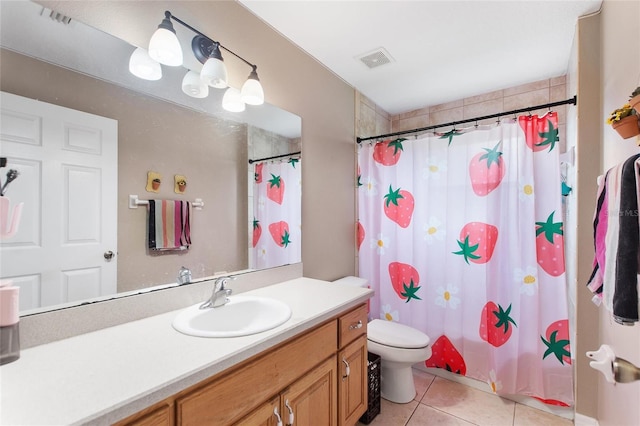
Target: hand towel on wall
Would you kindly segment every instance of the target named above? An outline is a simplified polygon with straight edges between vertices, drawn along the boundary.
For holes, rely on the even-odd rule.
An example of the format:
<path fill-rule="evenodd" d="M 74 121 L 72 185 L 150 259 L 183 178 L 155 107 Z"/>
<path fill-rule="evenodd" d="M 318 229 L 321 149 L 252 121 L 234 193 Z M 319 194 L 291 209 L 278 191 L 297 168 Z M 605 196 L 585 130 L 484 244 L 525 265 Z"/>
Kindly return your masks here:
<path fill-rule="evenodd" d="M 621 324 L 632 325 L 639 320 L 638 274 L 640 270 L 640 219 L 638 210 L 640 198 L 640 155 L 635 155 L 609 170 L 598 188 L 598 201 L 594 218 L 594 234 L 595 250 L 594 269 L 587 286 L 590 290 L 598 295 L 604 300 L 606 308 L 612 311 L 614 320 Z"/>
<path fill-rule="evenodd" d="M 191 205 L 189 201 L 167 200 L 149 200 L 148 237 L 148 247 L 152 250 L 186 250 L 191 243 L 190 234 L 190 227 Z"/>

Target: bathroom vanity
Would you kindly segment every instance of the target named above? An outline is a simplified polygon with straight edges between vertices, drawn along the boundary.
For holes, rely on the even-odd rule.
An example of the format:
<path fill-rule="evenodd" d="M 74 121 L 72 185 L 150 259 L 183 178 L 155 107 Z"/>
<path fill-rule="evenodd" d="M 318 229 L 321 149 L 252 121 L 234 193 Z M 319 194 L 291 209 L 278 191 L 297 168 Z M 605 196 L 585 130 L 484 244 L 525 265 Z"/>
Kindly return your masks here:
<path fill-rule="evenodd" d="M 179 310 L 24 350 L 20 360 L 1 367 L 2 396 L 0 424 L 111 424 L 126 425 L 277 424 L 277 413 L 285 424 L 304 424 L 353 425 L 367 409 L 366 301 L 374 293 L 368 289 L 343 286 L 307 278 L 299 278 L 244 293 L 281 300 L 290 306 L 293 315 L 285 324 L 263 333 L 233 338 L 203 338 L 184 335 L 174 330 L 171 324 Z"/>

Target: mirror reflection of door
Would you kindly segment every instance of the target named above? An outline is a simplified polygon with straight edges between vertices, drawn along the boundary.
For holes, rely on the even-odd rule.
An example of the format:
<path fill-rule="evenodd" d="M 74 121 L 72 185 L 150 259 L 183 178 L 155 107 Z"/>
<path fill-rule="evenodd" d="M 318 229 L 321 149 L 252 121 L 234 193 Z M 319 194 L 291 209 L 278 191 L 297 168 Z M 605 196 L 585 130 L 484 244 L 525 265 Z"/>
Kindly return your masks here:
<path fill-rule="evenodd" d="M 2 156 L 8 158 L 7 168 L 17 169 L 19 175 L 5 195 L 11 199 L 12 204 L 23 202 L 22 217 L 18 232 L 12 237 L 0 242 L 0 274 L 3 279 L 12 279 L 20 288 L 20 311 L 114 294 L 116 290 L 117 257 L 110 254 L 117 251 L 117 121 L 106 118 L 2 92 L 0 97 L 2 107 L 1 130 Z"/>

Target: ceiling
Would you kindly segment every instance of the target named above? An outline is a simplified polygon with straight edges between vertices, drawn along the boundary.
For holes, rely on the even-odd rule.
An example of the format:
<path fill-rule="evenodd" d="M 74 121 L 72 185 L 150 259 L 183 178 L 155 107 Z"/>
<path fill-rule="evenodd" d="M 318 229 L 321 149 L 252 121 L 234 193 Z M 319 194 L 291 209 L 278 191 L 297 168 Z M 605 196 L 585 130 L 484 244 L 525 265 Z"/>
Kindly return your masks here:
<path fill-rule="evenodd" d="M 398 0 L 376 1 L 295 1 L 239 0 L 249 10 L 331 70 L 390 114 L 397 114 L 539 80 L 560 76 L 566 73 L 578 17 L 598 11 L 603 0 L 528 0 L 414 1 Z M 367 66 L 358 58 L 381 49 L 385 49 L 390 62 L 373 68 Z"/>

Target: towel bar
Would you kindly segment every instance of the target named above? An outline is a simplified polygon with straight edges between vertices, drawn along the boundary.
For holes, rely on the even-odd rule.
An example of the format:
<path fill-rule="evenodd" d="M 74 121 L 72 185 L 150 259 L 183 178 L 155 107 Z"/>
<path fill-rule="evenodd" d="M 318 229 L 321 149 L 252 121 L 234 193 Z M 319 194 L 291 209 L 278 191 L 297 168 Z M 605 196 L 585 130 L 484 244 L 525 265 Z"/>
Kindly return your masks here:
<path fill-rule="evenodd" d="M 137 209 L 141 205 L 148 205 L 150 200 L 143 200 L 138 198 L 138 195 L 129 195 L 129 209 Z M 201 198 L 197 198 L 190 204 L 197 210 L 201 210 L 204 206 L 204 202 Z"/>

